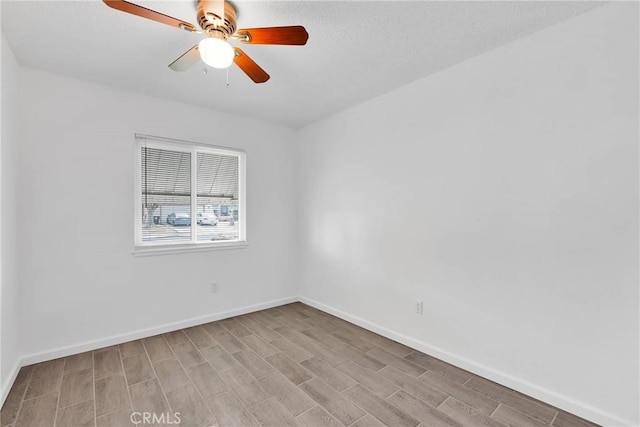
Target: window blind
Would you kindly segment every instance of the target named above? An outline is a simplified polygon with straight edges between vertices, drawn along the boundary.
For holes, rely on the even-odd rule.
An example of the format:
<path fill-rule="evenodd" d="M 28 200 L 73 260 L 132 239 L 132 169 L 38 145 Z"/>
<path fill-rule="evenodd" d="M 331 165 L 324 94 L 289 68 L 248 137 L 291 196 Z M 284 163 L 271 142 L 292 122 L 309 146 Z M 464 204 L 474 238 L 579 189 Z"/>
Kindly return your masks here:
<path fill-rule="evenodd" d="M 140 244 L 150 244 L 197 243 L 241 240 L 241 234 L 240 159 L 240 155 L 209 147 L 193 146 L 176 143 L 172 145 L 165 142 L 158 144 L 144 140 L 140 145 L 140 199 L 142 207 L 139 225 L 141 240 Z"/>

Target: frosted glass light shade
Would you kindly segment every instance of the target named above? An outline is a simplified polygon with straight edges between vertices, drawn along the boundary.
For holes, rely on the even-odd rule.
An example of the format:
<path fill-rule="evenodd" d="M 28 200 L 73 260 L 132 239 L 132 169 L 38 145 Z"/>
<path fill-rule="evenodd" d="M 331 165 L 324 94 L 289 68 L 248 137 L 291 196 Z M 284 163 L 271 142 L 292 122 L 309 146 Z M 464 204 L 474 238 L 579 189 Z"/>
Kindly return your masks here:
<path fill-rule="evenodd" d="M 232 64 L 235 53 L 231 45 L 224 40 L 213 37 L 207 37 L 199 42 L 199 52 L 202 60 L 208 65 L 214 68 L 222 69 L 227 68 Z"/>

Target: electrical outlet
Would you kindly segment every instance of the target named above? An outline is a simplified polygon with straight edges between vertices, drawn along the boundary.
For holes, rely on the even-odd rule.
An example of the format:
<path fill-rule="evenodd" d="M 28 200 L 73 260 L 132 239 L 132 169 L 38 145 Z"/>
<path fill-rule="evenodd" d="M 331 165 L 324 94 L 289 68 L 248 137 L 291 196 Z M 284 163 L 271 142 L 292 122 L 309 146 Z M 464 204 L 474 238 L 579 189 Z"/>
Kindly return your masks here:
<path fill-rule="evenodd" d="M 415 313 L 418 314 L 422 315 L 423 313 L 423 301 L 421 300 L 416 300 L 415 305 Z"/>
<path fill-rule="evenodd" d="M 213 293 L 217 293 L 218 291 L 218 283 L 219 282 L 215 281 L 211 283 L 211 292 Z"/>

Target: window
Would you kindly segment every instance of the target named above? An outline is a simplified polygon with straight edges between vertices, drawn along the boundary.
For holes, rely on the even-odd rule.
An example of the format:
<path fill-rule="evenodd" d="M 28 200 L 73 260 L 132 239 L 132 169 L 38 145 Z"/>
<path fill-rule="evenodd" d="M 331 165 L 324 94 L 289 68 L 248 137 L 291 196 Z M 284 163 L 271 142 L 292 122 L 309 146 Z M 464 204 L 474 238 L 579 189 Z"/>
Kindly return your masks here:
<path fill-rule="evenodd" d="M 136 134 L 136 199 L 136 232 L 135 245 L 138 250 L 177 250 L 245 245 L 244 177 L 245 155 L 242 151 Z"/>

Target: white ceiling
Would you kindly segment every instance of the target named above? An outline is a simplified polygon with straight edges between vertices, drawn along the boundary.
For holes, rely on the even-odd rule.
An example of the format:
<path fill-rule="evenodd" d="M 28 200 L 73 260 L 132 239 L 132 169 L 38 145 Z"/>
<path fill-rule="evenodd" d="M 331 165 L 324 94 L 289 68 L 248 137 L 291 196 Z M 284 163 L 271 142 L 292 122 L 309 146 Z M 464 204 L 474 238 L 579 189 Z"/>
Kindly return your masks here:
<path fill-rule="evenodd" d="M 2 29 L 19 62 L 23 65 L 86 80 L 295 127 L 300 127 L 341 110 L 598 6 L 595 2 L 571 2 L 397 1 L 236 1 L 239 28 L 290 25 L 304 25 L 310 35 L 307 46 L 243 46 L 244 51 L 272 76 L 267 83 L 256 85 L 235 66 L 229 69 L 230 88 L 226 88 L 226 71 L 212 69 L 206 75 L 201 64 L 184 73 L 174 72 L 166 66 L 200 40 L 201 36 L 111 9 L 98 0 L 68 1 L 2 1 Z M 195 1 L 138 1 L 144 6 L 195 24 Z"/>

